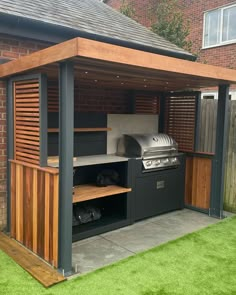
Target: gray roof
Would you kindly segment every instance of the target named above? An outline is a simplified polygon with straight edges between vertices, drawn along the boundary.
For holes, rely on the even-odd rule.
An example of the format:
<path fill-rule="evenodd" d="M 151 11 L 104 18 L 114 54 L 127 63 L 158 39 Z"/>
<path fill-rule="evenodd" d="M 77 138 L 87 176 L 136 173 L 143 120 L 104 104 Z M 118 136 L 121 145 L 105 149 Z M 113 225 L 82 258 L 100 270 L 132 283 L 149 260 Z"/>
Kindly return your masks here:
<path fill-rule="evenodd" d="M 120 43 L 121 45 L 125 42 L 138 47 L 142 46 L 167 55 L 175 55 L 182 58 L 191 59 L 192 55 L 186 51 L 180 48 L 161 37 L 155 34 L 148 29 L 129 18 L 116 11 L 104 3 L 97 0 L 0 0 L 0 13 L 2 14 L 14 16 L 37 21 L 41 23 L 55 25 L 63 28 L 72 29 L 81 33 L 86 33 L 101 36 Z"/>

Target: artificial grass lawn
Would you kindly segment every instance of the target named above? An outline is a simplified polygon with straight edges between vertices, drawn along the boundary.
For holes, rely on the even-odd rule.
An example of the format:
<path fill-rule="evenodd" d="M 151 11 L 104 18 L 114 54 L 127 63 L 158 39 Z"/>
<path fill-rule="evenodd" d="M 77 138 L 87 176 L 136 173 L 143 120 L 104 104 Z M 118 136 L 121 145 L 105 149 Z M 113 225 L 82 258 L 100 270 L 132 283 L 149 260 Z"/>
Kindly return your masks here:
<path fill-rule="evenodd" d="M 59 284 L 48 289 L 43 287 L 8 257 L 4 253 L 0 251 L 0 295 L 10 294 L 39 295 L 37 294 L 57 295 L 61 294 L 65 295 L 69 294 L 88 295 L 115 295 L 119 294 L 132 295 L 136 294 L 147 295 L 182 295 L 186 294 L 193 295 L 197 294 L 212 295 L 236 294 L 236 217 L 225 219 L 225 220 L 200 231 L 187 235 L 181 238 L 137 255 L 128 258 L 112 265 L 75 279 Z"/>

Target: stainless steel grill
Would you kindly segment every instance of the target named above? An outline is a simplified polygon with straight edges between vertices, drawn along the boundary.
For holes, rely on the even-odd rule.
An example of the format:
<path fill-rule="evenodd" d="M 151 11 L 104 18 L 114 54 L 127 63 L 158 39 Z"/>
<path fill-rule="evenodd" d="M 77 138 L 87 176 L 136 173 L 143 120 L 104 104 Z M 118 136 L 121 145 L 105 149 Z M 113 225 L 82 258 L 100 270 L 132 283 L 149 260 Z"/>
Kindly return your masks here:
<path fill-rule="evenodd" d="M 178 157 L 178 146 L 174 139 L 166 134 L 124 134 L 123 138 L 120 139 L 118 143 L 117 153 L 124 156 L 129 157 L 142 158 L 143 168 L 144 172 L 149 171 L 165 169 L 175 167 L 180 164 Z"/>

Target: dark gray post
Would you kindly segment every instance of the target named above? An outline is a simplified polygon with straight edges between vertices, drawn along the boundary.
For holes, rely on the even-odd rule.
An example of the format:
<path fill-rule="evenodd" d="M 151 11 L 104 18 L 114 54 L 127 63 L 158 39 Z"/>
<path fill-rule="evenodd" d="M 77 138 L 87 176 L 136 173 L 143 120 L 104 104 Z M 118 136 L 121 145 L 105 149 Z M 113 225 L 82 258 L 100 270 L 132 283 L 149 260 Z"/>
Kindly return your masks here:
<path fill-rule="evenodd" d="M 210 215 L 215 217 L 222 218 L 223 216 L 223 208 L 224 186 L 225 162 L 226 153 L 227 149 L 228 125 L 228 118 L 229 96 L 229 85 L 219 85 L 218 100 L 217 120 L 216 139 L 216 143 L 215 156 L 212 165 L 212 175 L 211 190 Z"/>
<path fill-rule="evenodd" d="M 72 201 L 73 179 L 73 152 L 74 130 L 74 74 L 72 62 L 68 61 L 60 64 L 59 85 L 59 162 L 59 267 L 65 275 L 71 274 L 72 262 Z"/>
<path fill-rule="evenodd" d="M 7 84 L 7 232 L 10 232 L 11 228 L 11 172 L 9 159 L 13 159 L 14 157 L 14 112 L 13 91 L 13 86 L 12 88 L 13 81 L 9 80 Z"/>
<path fill-rule="evenodd" d="M 158 127 L 159 133 L 163 133 L 165 132 L 164 128 L 165 130 L 165 120 L 164 122 L 165 118 L 165 96 L 162 92 L 160 95 L 160 104 L 159 121 L 159 125 Z"/>

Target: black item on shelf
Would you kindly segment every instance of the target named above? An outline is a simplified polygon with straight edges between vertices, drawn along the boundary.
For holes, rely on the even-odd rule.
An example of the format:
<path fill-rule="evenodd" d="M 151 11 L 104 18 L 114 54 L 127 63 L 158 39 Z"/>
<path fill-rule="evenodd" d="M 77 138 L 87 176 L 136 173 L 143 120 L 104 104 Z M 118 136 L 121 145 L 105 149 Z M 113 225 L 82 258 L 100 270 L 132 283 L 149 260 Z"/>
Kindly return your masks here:
<path fill-rule="evenodd" d="M 104 186 L 119 184 L 120 180 L 119 174 L 113 169 L 105 169 L 101 171 L 97 176 L 96 182 L 97 186 L 102 187 L 106 187 Z"/>
<path fill-rule="evenodd" d="M 86 205 L 80 205 L 78 206 L 74 206 L 73 213 L 73 226 L 88 223 L 93 221 L 98 220 L 101 218 L 101 211 L 98 207 Z"/>

